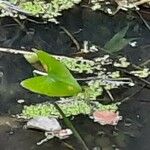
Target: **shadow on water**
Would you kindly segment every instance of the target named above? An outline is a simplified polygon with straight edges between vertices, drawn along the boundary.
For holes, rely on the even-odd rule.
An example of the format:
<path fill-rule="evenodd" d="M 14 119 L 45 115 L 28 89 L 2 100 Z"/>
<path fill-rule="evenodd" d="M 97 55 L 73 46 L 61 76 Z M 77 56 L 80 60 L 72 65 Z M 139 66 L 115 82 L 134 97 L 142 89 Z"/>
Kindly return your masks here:
<path fill-rule="evenodd" d="M 140 64 L 150 58 L 150 42 L 149 44 L 150 33 L 137 16 L 132 21 L 125 14 L 121 13 L 113 17 L 97 12 L 93 12 L 86 8 L 82 9 L 77 7 L 69 12 L 67 10 L 60 19 L 60 25 L 47 24 L 48 25 L 43 25 L 26 22 L 24 24 L 27 30 L 20 30 L 20 27 L 8 18 L 1 19 L 0 32 L 1 30 L 0 41 L 0 47 L 9 47 L 19 49 L 23 47 L 29 50 L 32 48 L 43 49 L 53 54 L 68 55 L 76 52 L 76 48 L 69 37 L 62 30 L 59 26 L 64 26 L 67 30 L 71 32 L 81 45 L 82 45 L 85 40 L 102 47 L 114 34 L 129 23 L 131 24 L 128 34 L 129 37 L 138 37 L 138 46 L 134 48 L 129 46 L 121 52 L 132 62 L 136 64 Z M 46 143 L 41 146 L 37 146 L 36 143 L 44 137 L 43 132 L 22 129 L 22 124 L 13 118 L 9 117 L 12 114 L 20 113 L 23 107 L 22 104 L 18 104 L 16 100 L 25 99 L 25 104 L 37 103 L 44 101 L 44 98 L 22 89 L 19 84 L 22 80 L 32 75 L 32 68 L 25 60 L 22 56 L 6 54 L 0 53 L 0 70 L 3 74 L 1 79 L 0 96 L 0 114 L 1 112 L 0 121 L 0 145 L 2 150 L 44 150 L 51 149 L 55 150 L 60 149 L 64 150 L 71 149 L 66 145 L 69 144 L 79 150 L 81 149 L 73 136 L 69 139 L 60 142 L 58 139 L 54 139 Z M 87 116 L 77 116 L 73 121 L 73 123 L 81 135 L 85 140 L 90 149 L 97 150 L 112 150 L 118 148 L 121 150 L 150 150 L 150 141 L 149 143 L 150 135 L 150 116 L 148 115 L 150 112 L 150 102 L 149 98 L 150 96 L 149 89 L 145 88 L 127 102 L 122 104 L 120 109 L 123 119 L 116 128 L 108 126 L 101 126 L 97 123 L 93 123 Z M 136 89 L 132 88 L 122 92 L 121 98 L 131 94 Z"/>

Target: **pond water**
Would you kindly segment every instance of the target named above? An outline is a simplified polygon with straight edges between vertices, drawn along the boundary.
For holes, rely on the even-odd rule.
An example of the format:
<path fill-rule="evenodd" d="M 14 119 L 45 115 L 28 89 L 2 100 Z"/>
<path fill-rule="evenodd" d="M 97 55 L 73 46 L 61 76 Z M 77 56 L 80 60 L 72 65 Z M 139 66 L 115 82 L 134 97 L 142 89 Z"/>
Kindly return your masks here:
<path fill-rule="evenodd" d="M 131 19 L 127 14 L 121 12 L 113 17 L 99 12 L 93 12 L 86 8 L 81 8 L 77 7 L 72 10 L 65 12 L 63 16 L 59 18 L 60 25 L 55 25 L 50 23 L 45 25 L 40 24 L 36 24 L 32 22 L 24 22 L 25 30 L 21 30 L 19 26 L 10 18 L 4 18 L 0 20 L 0 29 L 1 33 L 0 38 L 0 47 L 6 47 L 18 49 L 23 47 L 29 50 L 32 48 L 42 49 L 54 54 L 66 55 L 70 55 L 76 52 L 76 48 L 72 41 L 60 27 L 60 26 L 64 26 L 78 41 L 82 45 L 84 41 L 89 41 L 94 44 L 102 47 L 112 36 L 129 23 L 131 24 L 129 32 L 127 34 L 128 37 L 137 37 L 137 47 L 134 48 L 130 46 L 126 47 L 121 53 L 127 57 L 132 63 L 139 64 L 149 59 L 150 57 L 150 31 L 145 26 L 140 18 L 134 14 L 135 17 Z M 20 113 L 24 105 L 17 103 L 18 100 L 23 99 L 25 100 L 25 104 L 32 104 L 44 101 L 44 99 L 40 96 L 27 91 L 21 88 L 19 84 L 22 80 L 32 75 L 32 68 L 21 55 L 16 55 L 0 53 L 0 71 L 3 73 L 0 81 L 0 150 L 46 150 L 50 149 L 55 150 L 65 150 L 74 149 L 83 150 L 74 136 L 72 136 L 68 139 L 61 141 L 57 139 L 53 139 L 46 143 L 38 147 L 36 143 L 45 137 L 42 131 L 31 130 L 22 129 L 23 123 L 16 119 L 11 117 L 11 115 Z M 120 112 L 123 117 L 123 121 L 120 121 L 117 127 L 107 126 L 102 126 L 97 123 L 95 123 L 87 116 L 77 116 L 72 122 L 83 138 L 88 146 L 90 150 L 114 150 L 112 149 L 121 150 L 150 150 L 150 141 L 149 143 L 150 135 L 150 101 L 149 97 L 150 97 L 149 87 L 147 86 L 126 102 L 123 103 L 120 108 Z M 127 90 L 114 94 L 114 98 L 121 98 L 129 96 L 137 90 L 141 88 L 141 84 Z"/>

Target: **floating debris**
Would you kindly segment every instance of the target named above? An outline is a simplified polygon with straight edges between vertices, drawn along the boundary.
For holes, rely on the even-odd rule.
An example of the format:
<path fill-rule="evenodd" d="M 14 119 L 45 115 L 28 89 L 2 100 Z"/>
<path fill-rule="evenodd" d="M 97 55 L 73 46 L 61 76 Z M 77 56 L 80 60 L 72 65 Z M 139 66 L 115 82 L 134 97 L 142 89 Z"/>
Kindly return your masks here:
<path fill-rule="evenodd" d="M 89 42 L 88 41 L 84 41 L 83 44 L 83 49 L 81 49 L 80 53 L 84 53 L 97 52 L 98 51 L 98 47 L 95 45 L 89 46 Z"/>
<path fill-rule="evenodd" d="M 38 116 L 40 117 L 36 117 L 28 121 L 25 127 L 26 128 L 38 129 L 51 132 L 56 131 L 58 131 L 62 129 L 58 121 L 56 120 L 58 119 L 45 117 L 42 116 Z"/>
<path fill-rule="evenodd" d="M 51 132 L 53 133 L 49 132 L 45 132 L 45 136 L 47 137 L 52 135 L 60 139 L 66 139 L 67 138 L 72 134 L 74 133 L 69 129 L 62 129 L 62 130 Z"/>
<path fill-rule="evenodd" d="M 47 138 L 45 138 L 39 142 L 38 141 L 37 145 L 41 145 L 42 143 L 46 142 L 51 139 L 55 137 L 59 138 L 60 139 L 65 139 L 67 138 L 72 134 L 74 133 L 69 129 L 62 129 L 62 128 L 56 118 L 51 118 L 39 116 L 40 117 L 36 117 L 28 121 L 25 127 L 26 128 L 35 129 L 39 129 L 45 131 L 45 137 Z"/>
<path fill-rule="evenodd" d="M 20 99 L 16 101 L 18 102 L 17 103 L 21 104 L 25 102 L 25 100 L 24 99 Z"/>
<path fill-rule="evenodd" d="M 119 116 L 119 112 L 107 111 L 95 111 L 93 114 L 92 119 L 93 117 L 94 121 L 100 123 L 102 125 L 108 125 L 106 124 L 111 125 L 117 125 L 119 120 L 122 120 L 122 116 Z"/>
<path fill-rule="evenodd" d="M 129 45 L 132 47 L 137 47 L 137 41 L 133 41 L 129 42 Z"/>

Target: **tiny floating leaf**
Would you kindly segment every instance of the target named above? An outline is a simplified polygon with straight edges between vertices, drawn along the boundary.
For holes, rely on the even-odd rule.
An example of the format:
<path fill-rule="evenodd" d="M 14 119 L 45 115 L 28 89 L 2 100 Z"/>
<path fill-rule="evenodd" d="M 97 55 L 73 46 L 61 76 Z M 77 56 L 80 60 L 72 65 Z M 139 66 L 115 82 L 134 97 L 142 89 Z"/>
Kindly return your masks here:
<path fill-rule="evenodd" d="M 64 96 L 72 96 L 80 92 L 81 91 L 81 87 L 80 86 L 72 75 L 66 67 L 61 63 L 49 54 L 45 52 L 41 51 L 37 51 L 36 53 L 38 57 L 38 58 L 45 69 L 47 71 L 48 75 L 44 76 L 33 77 L 25 80 L 21 82 L 21 85 L 25 88 L 33 92 L 46 95 L 49 96 L 59 96 L 57 97 Z"/>

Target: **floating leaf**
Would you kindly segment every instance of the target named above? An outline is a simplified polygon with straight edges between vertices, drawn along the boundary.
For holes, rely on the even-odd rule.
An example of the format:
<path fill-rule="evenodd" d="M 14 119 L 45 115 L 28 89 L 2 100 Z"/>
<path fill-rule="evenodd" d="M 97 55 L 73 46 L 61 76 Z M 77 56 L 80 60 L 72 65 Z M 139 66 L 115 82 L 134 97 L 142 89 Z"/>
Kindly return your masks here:
<path fill-rule="evenodd" d="M 47 53 L 42 51 L 36 51 L 38 58 L 47 72 L 48 72 L 48 75 L 44 76 L 40 76 L 27 79 L 21 82 L 21 85 L 25 88 L 33 92 L 46 95 L 49 96 L 71 96 L 76 94 L 81 91 L 81 87 L 80 86 L 69 71 L 66 67 L 53 57 Z"/>
<path fill-rule="evenodd" d="M 124 28 L 119 32 L 112 37 L 111 40 L 106 43 L 104 47 L 105 49 L 113 53 L 114 52 L 118 52 L 119 51 L 129 44 L 129 42 L 130 42 L 136 39 L 137 38 L 132 38 L 126 39 L 124 38 L 126 33 L 127 33 L 127 31 L 129 28 L 129 26 L 128 26 Z"/>

